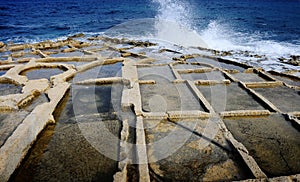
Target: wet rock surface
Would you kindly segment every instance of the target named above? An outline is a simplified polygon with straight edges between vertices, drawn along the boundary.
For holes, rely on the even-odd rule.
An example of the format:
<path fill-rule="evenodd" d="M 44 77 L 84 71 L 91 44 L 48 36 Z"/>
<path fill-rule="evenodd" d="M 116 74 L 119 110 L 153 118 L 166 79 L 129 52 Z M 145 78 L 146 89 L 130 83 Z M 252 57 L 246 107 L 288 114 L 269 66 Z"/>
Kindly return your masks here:
<path fill-rule="evenodd" d="M 50 125 L 41 133 L 39 138 L 29 153 L 21 166 L 15 173 L 15 177 L 12 181 L 75 181 L 113 181 L 113 175 L 118 171 L 117 165 L 117 161 L 109 158 L 99 152 L 96 148 L 103 143 L 107 143 L 108 137 L 99 130 L 100 127 L 110 130 L 108 131 L 119 139 L 121 123 L 110 111 L 110 98 L 111 86 L 106 86 L 97 88 L 82 87 L 76 88 L 74 92 L 68 92 L 66 96 L 57 108 L 54 115 L 58 123 L 55 125 Z M 119 142 L 112 143 L 108 146 L 115 157 L 118 158 Z M 80 105 L 82 108 L 78 114 L 79 116 L 75 117 L 75 105 Z M 94 110 L 87 107 L 89 102 L 91 106 L 96 101 L 96 112 L 90 112 Z M 77 102 L 72 102 L 75 96 Z M 95 98 L 95 91 L 97 94 L 99 97 Z M 106 97 L 100 97 L 101 95 Z M 93 142 L 88 141 L 93 140 Z"/>
<path fill-rule="evenodd" d="M 21 124 L 22 120 L 24 119 L 27 114 L 28 116 L 28 112 L 20 111 L 21 112 L 9 113 L 2 113 L 0 117 L 0 125 L 1 129 L 0 136 L 0 146 L 2 146 L 8 138 L 14 131 L 19 124 Z"/>
<path fill-rule="evenodd" d="M 59 69 L 55 68 L 57 69 L 53 69 L 47 68 L 49 69 L 42 69 L 30 70 L 22 72 L 21 75 L 26 75 L 27 78 L 31 80 L 36 79 L 40 79 L 45 78 L 50 80 L 50 77 L 56 75 L 63 73 L 63 70 Z"/>
<path fill-rule="evenodd" d="M 283 112 L 288 112 L 299 111 L 300 109 L 300 101 L 299 103 L 300 97 L 300 92 L 286 87 L 281 86 L 283 87 L 265 88 L 255 88 L 255 91 L 261 94 L 265 97 L 270 101 Z M 285 102 L 289 104 L 281 104 Z M 282 94 L 284 93 L 289 93 L 287 94 Z"/>
<path fill-rule="evenodd" d="M 22 87 L 17 85 L 11 84 L 2 83 L 1 85 L 0 83 L 0 96 L 4 96 L 12 94 L 22 93 L 21 92 Z"/>
<path fill-rule="evenodd" d="M 274 71 L 266 72 L 260 68 L 223 58 L 233 55 L 230 51 L 218 52 L 208 49 L 182 47 L 159 42 L 124 39 L 101 36 L 87 37 L 82 33 L 57 42 L 49 41 L 32 44 L 0 44 L 0 181 L 216 181 L 249 180 L 253 181 L 300 180 L 299 157 L 300 159 L 299 126 L 300 107 L 299 102 L 299 70 L 292 70 L 282 73 Z M 264 60 L 263 56 L 242 52 L 252 58 Z M 296 56 L 283 62 L 300 61 Z M 199 55 L 199 51 L 209 51 L 211 55 Z"/>
<path fill-rule="evenodd" d="M 154 159 L 159 159 L 162 152 L 159 148 L 160 144 L 155 143 L 166 137 L 171 137 L 170 141 L 164 145 L 168 148 L 173 148 L 174 150 L 171 155 L 154 163 L 150 163 L 150 169 L 156 174 L 151 178 L 161 178 L 167 181 L 197 181 L 201 180 L 208 181 L 222 181 L 246 179 L 251 177 L 251 172 L 244 166 L 241 159 L 231 154 L 233 154 L 230 147 L 221 132 L 216 134 L 215 138 L 211 138 L 208 140 L 213 140 L 219 145 L 210 144 L 206 147 L 202 147 L 204 142 L 200 135 L 204 132 L 205 126 L 208 121 L 199 120 L 185 121 L 179 121 L 183 126 L 185 122 L 190 122 L 187 127 L 193 126 L 194 133 L 180 146 L 172 146 L 175 142 L 179 143 L 182 139 L 182 135 L 178 135 L 189 131 L 173 122 L 163 121 L 157 121 L 145 120 L 146 125 L 155 126 L 146 130 L 147 139 L 148 143 L 152 143 L 148 149 L 148 153 L 150 161 Z M 173 133 L 177 133 L 177 135 Z"/>
<path fill-rule="evenodd" d="M 284 117 L 275 114 L 268 117 L 242 118 L 232 118 L 224 120 L 225 123 L 230 131 L 232 132 L 236 139 L 240 141 L 246 146 L 250 153 L 256 160 L 261 168 L 265 171 L 268 176 L 277 176 L 284 175 L 295 174 L 299 173 L 300 169 L 299 167 L 300 165 L 298 158 L 300 157 L 300 150 L 299 152 L 300 143 L 298 139 L 300 135 L 298 131 L 292 127 L 288 120 L 287 122 Z"/>

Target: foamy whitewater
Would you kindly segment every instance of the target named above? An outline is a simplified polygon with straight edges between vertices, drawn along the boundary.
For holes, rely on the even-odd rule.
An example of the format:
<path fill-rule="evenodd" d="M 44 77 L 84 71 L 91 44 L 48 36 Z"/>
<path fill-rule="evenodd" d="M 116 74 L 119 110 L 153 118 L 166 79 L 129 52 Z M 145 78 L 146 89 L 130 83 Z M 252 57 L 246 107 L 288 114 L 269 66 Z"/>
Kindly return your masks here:
<path fill-rule="evenodd" d="M 35 42 L 46 40 L 59 40 L 80 32 L 89 35 L 107 34 L 113 36 L 127 36 L 133 38 L 139 38 L 171 43 L 176 45 L 185 47 L 188 51 L 208 54 L 212 52 L 196 49 L 191 47 L 202 47 L 219 51 L 226 51 L 231 53 L 223 58 L 249 63 L 254 66 L 259 66 L 269 70 L 285 71 L 291 69 L 300 70 L 299 66 L 294 66 L 283 63 L 278 59 L 289 60 L 293 56 L 300 56 L 300 16 L 298 12 L 300 8 L 300 0 L 255 0 L 251 1 L 233 0 L 224 1 L 220 0 L 211 1 L 207 0 L 138 0 L 134 1 L 128 0 L 105 0 L 101 1 L 95 0 L 78 1 L 72 0 L 55 0 L 51 1 L 41 0 L 12 0 L 10 1 L 0 1 L 0 41 L 8 42 L 12 41 L 16 43 Z"/>
<path fill-rule="evenodd" d="M 202 28 L 196 27 L 193 24 L 193 9 L 188 9 L 191 5 L 184 1 L 170 0 L 153 0 L 154 3 L 158 3 L 159 5 L 158 13 L 155 18 L 163 22 L 156 26 L 158 30 L 158 38 L 164 39 L 185 46 L 198 46 L 211 49 L 229 52 L 233 54 L 224 58 L 236 60 L 237 61 L 246 62 L 255 66 L 259 66 L 264 68 L 267 70 L 273 70 L 282 71 L 292 69 L 300 70 L 299 66 L 286 65 L 278 61 L 279 58 L 284 58 L 288 59 L 291 55 L 300 55 L 300 45 L 286 42 L 280 42 L 273 40 L 269 40 L 265 39 L 264 34 L 258 31 L 254 34 L 246 33 L 235 31 L 227 24 L 223 24 L 215 20 L 211 20 L 206 27 Z M 256 59 L 249 55 L 256 55 Z M 297 41 L 299 44 L 299 36 Z"/>

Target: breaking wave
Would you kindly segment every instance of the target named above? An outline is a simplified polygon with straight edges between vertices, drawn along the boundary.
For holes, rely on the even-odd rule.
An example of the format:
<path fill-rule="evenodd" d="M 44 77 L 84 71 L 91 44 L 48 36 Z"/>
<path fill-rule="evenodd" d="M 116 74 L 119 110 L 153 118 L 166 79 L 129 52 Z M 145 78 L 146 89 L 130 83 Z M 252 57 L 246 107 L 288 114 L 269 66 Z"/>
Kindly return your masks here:
<path fill-rule="evenodd" d="M 151 0 L 158 5 L 156 18 L 158 21 L 156 28 L 158 33 L 158 37 L 170 41 L 177 43 L 184 46 L 198 46 L 221 51 L 227 51 L 231 52 L 231 58 L 235 57 L 243 61 L 264 61 L 272 64 L 282 58 L 288 59 L 294 55 L 300 55 L 300 43 L 293 43 L 276 41 L 268 38 L 273 36 L 268 36 L 264 33 L 259 32 L 251 33 L 240 32 L 231 27 L 227 24 L 219 22 L 216 20 L 211 20 L 207 26 L 201 26 L 201 29 L 193 24 L 193 20 L 200 17 L 192 17 L 197 14 L 192 12 L 194 7 L 186 1 L 174 0 Z M 253 57 L 249 58 L 249 53 L 253 55 L 259 55 L 260 59 L 262 56 L 264 60 L 253 60 Z M 299 67 L 293 67 L 293 69 L 300 69 Z M 173 36 L 173 39 L 169 38 Z M 181 40 L 185 42 L 177 41 Z M 188 34 L 186 30 L 188 30 Z M 172 23 L 165 23 L 170 22 Z"/>

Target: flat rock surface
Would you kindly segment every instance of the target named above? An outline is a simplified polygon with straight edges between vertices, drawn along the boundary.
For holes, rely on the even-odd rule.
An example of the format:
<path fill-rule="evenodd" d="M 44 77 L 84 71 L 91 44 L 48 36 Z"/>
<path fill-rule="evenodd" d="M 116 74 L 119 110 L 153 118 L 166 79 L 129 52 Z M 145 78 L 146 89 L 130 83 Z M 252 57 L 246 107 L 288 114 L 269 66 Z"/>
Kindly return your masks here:
<path fill-rule="evenodd" d="M 255 181 L 272 180 L 300 180 L 300 145 L 299 141 L 300 95 L 298 70 L 292 70 L 284 73 L 266 72 L 260 68 L 252 67 L 246 64 L 222 59 L 217 56 L 205 56 L 197 53 L 197 48 L 186 48 L 157 41 L 153 42 L 113 38 L 104 36 L 82 37 L 75 37 L 55 42 L 47 41 L 35 44 L 7 45 L 0 54 L 0 181 L 99 181 L 197 181 L 214 181 L 251 180 Z"/>

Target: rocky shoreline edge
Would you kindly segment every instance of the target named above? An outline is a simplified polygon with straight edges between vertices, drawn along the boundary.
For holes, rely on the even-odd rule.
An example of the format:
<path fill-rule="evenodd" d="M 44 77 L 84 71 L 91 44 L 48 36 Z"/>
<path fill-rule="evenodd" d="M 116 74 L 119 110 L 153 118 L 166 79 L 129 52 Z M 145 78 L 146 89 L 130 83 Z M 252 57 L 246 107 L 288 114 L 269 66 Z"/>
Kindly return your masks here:
<path fill-rule="evenodd" d="M 290 122 L 295 129 L 294 134 L 299 128 L 300 106 L 296 103 L 299 96 L 300 84 L 299 70 L 292 70 L 282 73 L 274 71 L 267 72 L 262 69 L 238 62 L 227 60 L 222 57 L 230 54 L 230 52 L 218 52 L 213 50 L 198 48 L 197 49 L 211 52 L 215 55 L 204 55 L 199 53 L 185 54 L 167 47 L 160 49 L 157 43 L 99 36 L 87 37 L 82 33 L 57 42 L 48 41 L 32 44 L 6 44 L 0 43 L 0 53 L 2 60 L 0 64 L 0 82 L 3 87 L 0 99 L 1 124 L 0 171 L 0 181 L 8 181 L 13 173 L 19 166 L 38 136 L 48 124 L 57 123 L 53 114 L 67 93 L 73 85 L 110 85 L 116 83 L 124 84 L 120 106 L 121 110 L 127 110 L 134 106 L 135 122 L 138 126 L 135 132 L 136 142 L 140 146 L 135 152 L 139 160 L 144 162 L 156 157 L 152 149 L 146 147 L 146 143 L 155 140 L 161 129 L 148 131 L 146 127 L 154 120 L 168 120 L 172 121 L 196 119 L 205 120 L 216 114 L 222 119 L 217 125 L 220 130 L 217 135 L 219 142 L 235 151 L 248 168 L 251 178 L 239 176 L 236 180 L 228 171 L 224 170 L 216 175 L 212 175 L 213 171 L 221 171 L 228 165 L 235 169 L 236 165 L 230 158 L 223 161 L 213 162 L 216 157 L 214 151 L 226 156 L 213 145 L 203 149 L 198 146 L 191 147 L 198 152 L 195 156 L 207 154 L 212 162 L 203 167 L 203 174 L 199 174 L 199 178 L 210 181 L 226 180 L 271 181 L 289 181 L 300 180 L 299 173 L 291 175 L 289 174 L 299 170 L 295 165 L 293 169 L 284 170 L 279 167 L 278 171 L 282 170 L 286 175 L 275 177 L 268 174 L 277 173 L 277 169 L 266 172 L 266 168 L 262 167 L 258 156 L 253 155 L 251 151 L 257 148 L 250 149 L 233 130 L 235 126 L 228 120 L 237 118 L 264 117 L 267 121 L 276 120 Z M 165 111 L 152 111 L 142 99 L 148 97 L 148 86 L 155 85 L 161 86 L 156 77 L 141 77 L 147 70 L 155 75 L 160 73 L 155 71 L 161 69 L 166 72 L 166 77 L 175 85 L 183 86 L 182 94 L 190 94 L 200 102 L 194 104 L 201 109 L 193 110 L 193 107 L 180 110 L 169 108 Z M 165 177 L 167 172 L 174 173 L 171 177 L 180 180 L 180 176 L 176 176 L 173 169 L 168 169 L 164 174 L 160 166 L 169 164 L 154 163 L 136 165 L 138 173 L 130 177 L 128 171 L 130 155 L 126 144 L 129 134 L 128 121 L 123 120 L 120 138 L 120 156 L 124 156 L 124 160 L 118 162 L 118 172 L 114 176 L 114 181 L 126 181 L 131 178 L 143 181 L 158 180 Z M 238 109 L 220 111 L 208 100 L 204 86 L 214 87 L 219 85 L 229 87 L 233 86 L 233 90 L 241 89 L 245 94 L 242 98 L 251 95 L 250 104 L 227 101 L 229 108 L 238 105 Z M 72 81 L 79 74 L 100 66 L 114 65 L 121 62 L 121 76 L 111 75 L 100 78 L 94 78 Z M 62 73 L 51 75 L 44 78 L 39 71 L 30 79 L 27 72 L 44 69 L 60 69 Z M 274 88 L 274 93 L 283 94 L 287 92 L 293 95 L 295 99 L 289 97 L 275 100 L 266 91 Z M 299 57 L 281 61 L 299 65 Z M 294 158 L 290 156 L 286 165 L 291 168 Z M 299 154 L 298 143 L 293 149 Z M 201 74 L 212 75 L 202 79 Z M 259 104 L 253 104 L 252 99 Z M 288 140 L 287 146 L 291 145 Z M 44 99 L 39 100 L 43 95 Z M 283 137 L 281 133 L 279 137 Z"/>

